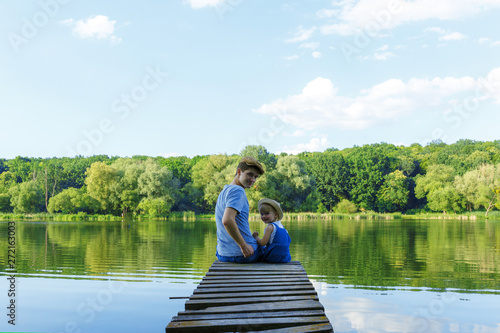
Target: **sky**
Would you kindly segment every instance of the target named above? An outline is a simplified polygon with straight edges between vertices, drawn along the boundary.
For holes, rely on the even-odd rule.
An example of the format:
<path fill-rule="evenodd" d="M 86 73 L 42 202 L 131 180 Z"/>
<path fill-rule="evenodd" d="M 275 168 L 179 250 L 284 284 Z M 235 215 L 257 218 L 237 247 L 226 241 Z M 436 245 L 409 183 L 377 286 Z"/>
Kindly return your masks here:
<path fill-rule="evenodd" d="M 270 152 L 296 154 L 306 151 L 323 151 L 329 148 L 341 149 L 382 142 L 407 146 L 416 143 L 424 145 L 436 139 L 450 144 L 461 139 L 491 141 L 500 139 L 500 0 L 294 0 L 149 0 L 144 1 L 46 0 L 0 0 L 0 158 L 86 156 L 103 154 L 111 156 L 189 156 L 219 154 L 239 154 L 246 145 L 262 145 Z"/>

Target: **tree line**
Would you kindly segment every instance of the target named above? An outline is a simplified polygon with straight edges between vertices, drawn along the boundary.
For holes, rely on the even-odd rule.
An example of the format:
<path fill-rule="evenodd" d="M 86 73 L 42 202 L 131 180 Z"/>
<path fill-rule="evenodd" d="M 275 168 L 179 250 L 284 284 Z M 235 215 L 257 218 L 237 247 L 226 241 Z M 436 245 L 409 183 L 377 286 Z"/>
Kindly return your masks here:
<path fill-rule="evenodd" d="M 213 212 L 218 194 L 234 177 L 237 165 L 242 156 L 253 156 L 263 164 L 266 171 L 247 192 L 251 210 L 256 212 L 258 200 L 266 196 L 277 200 L 286 212 L 327 212 L 350 213 L 361 211 L 413 213 L 417 211 L 456 212 L 483 210 L 486 214 L 500 207 L 500 140 L 485 142 L 462 139 L 450 145 L 436 140 L 424 146 L 415 143 L 408 147 L 384 143 L 356 146 L 341 150 L 330 148 L 323 152 L 305 152 L 295 155 L 269 153 L 264 146 L 247 146 L 237 155 L 224 154 L 189 157 L 159 157 L 137 156 L 124 158 L 102 155 L 87 157 L 39 158 L 17 157 L 13 159 L 0 159 L 0 212 L 29 213 L 47 212 L 72 214 L 82 212 L 93 214 L 123 214 L 130 213 L 163 216 L 176 211 L 190 211 L 200 214 Z"/>

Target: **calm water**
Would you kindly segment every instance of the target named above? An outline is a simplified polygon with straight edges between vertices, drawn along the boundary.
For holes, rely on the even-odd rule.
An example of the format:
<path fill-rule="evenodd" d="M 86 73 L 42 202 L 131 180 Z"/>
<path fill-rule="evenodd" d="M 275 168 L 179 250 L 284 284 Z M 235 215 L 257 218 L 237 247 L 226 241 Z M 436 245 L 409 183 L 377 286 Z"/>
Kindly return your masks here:
<path fill-rule="evenodd" d="M 386 220 L 365 221 L 337 220 L 333 221 L 305 221 L 283 222 L 292 239 L 291 251 L 293 260 L 300 260 L 311 278 L 336 332 L 500 332 L 500 222 Z M 8 222 L 0 222 L 0 271 L 1 331 L 22 332 L 162 332 L 172 317 L 182 310 L 185 300 L 168 298 L 189 296 L 215 259 L 216 231 L 214 221 L 127 222 L 15 222 L 15 298 L 9 296 L 8 237 Z M 8 324 L 9 302 L 13 299 L 15 303 L 15 326 Z M 251 222 L 252 230 L 263 230 L 263 223 Z"/>

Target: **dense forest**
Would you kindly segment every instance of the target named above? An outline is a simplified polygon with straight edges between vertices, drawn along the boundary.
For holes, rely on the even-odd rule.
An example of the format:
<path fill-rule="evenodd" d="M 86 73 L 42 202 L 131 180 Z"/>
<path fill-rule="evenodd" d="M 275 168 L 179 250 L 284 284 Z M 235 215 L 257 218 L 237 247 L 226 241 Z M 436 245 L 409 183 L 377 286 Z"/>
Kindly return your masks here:
<path fill-rule="evenodd" d="M 212 155 L 189 157 L 160 157 L 134 156 L 130 158 L 111 157 L 103 155 L 88 157 L 39 158 L 17 157 L 13 159 L 0 159 L 0 212 L 29 213 L 47 212 L 72 214 L 79 213 L 119 215 L 129 213 L 165 216 L 172 212 L 190 211 L 198 214 L 213 212 L 217 197 L 222 187 L 233 179 L 237 165 L 242 156 L 254 156 L 265 166 L 266 172 L 247 193 L 251 208 L 255 213 L 258 200 L 266 196 L 279 201 L 286 212 L 324 212 L 353 213 L 359 211 L 415 213 L 419 211 L 454 212 L 481 210 L 487 215 L 492 210 L 500 209 L 500 141 L 482 142 L 464 139 L 452 144 L 434 141 L 424 146 L 413 144 L 408 147 L 382 143 L 354 147 L 341 150 L 330 148 L 323 152 L 306 152 L 295 155 L 269 153 L 264 146 L 247 146 L 237 155 Z"/>

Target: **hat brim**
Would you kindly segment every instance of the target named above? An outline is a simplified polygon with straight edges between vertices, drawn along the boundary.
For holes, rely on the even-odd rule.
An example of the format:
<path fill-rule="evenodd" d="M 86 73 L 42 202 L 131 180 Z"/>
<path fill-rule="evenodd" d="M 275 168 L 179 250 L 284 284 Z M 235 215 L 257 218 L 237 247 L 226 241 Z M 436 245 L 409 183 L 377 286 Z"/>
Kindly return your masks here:
<path fill-rule="evenodd" d="M 278 219 L 280 222 L 283 218 L 283 212 L 279 204 L 274 200 L 266 198 L 262 199 L 258 202 L 258 208 L 260 212 L 260 209 L 263 204 L 267 204 L 274 208 L 278 214 Z"/>

